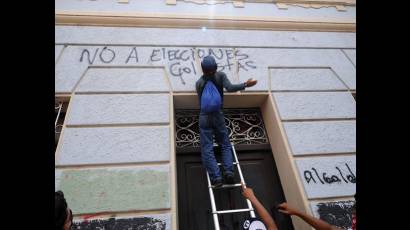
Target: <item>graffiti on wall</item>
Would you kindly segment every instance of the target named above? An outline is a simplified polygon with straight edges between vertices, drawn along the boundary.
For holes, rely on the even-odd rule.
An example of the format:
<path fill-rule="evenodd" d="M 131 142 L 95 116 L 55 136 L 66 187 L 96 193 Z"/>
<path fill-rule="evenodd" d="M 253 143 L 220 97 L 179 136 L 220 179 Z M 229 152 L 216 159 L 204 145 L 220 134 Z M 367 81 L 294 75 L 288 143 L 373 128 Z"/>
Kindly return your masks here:
<path fill-rule="evenodd" d="M 127 65 L 128 64 L 140 64 L 144 65 L 149 64 L 165 64 L 170 75 L 176 77 L 180 77 L 184 85 L 185 83 L 182 77 L 191 75 L 196 76 L 203 73 L 196 63 L 200 60 L 197 60 L 209 55 L 213 56 L 216 60 L 218 65 L 218 71 L 247 71 L 258 68 L 255 62 L 248 54 L 237 49 L 231 48 L 180 48 L 158 47 L 150 47 L 147 53 L 146 51 L 147 47 L 131 47 L 122 54 L 118 52 L 124 52 L 124 49 L 119 49 L 116 47 L 106 47 L 86 48 L 82 49 L 79 59 L 79 62 L 84 62 L 90 65 L 97 63 L 106 64 L 119 63 Z"/>
<path fill-rule="evenodd" d="M 354 194 L 356 190 L 356 164 L 355 155 L 349 156 L 337 156 L 313 158 L 307 158 L 297 159 L 296 162 L 301 180 L 303 183 L 307 197 L 311 199 L 316 198 L 321 198 L 345 196 L 350 196 Z"/>
<path fill-rule="evenodd" d="M 348 163 L 344 163 L 345 171 L 342 171 L 341 167 L 335 166 L 335 168 L 338 173 L 336 174 L 329 173 L 325 170 L 321 171 L 313 167 L 309 170 L 304 170 L 304 172 L 303 172 L 306 183 L 315 183 L 313 184 L 319 183 L 323 184 L 342 183 L 350 183 L 355 184 L 356 182 L 356 177 Z M 348 173 L 345 172 L 348 171 Z"/>
<path fill-rule="evenodd" d="M 141 218 L 136 218 L 116 219 L 118 218 L 100 219 L 90 220 L 79 222 L 74 222 L 72 229 L 79 230 L 104 230 L 115 229 L 138 230 L 142 229 L 147 230 L 166 230 L 166 222 L 164 221 L 149 217 L 139 217 Z"/>
<path fill-rule="evenodd" d="M 314 204 L 314 208 L 316 211 L 318 217 L 326 222 L 344 229 L 352 229 L 352 213 L 353 209 L 354 201 L 337 201 L 335 202 L 321 202 Z"/>

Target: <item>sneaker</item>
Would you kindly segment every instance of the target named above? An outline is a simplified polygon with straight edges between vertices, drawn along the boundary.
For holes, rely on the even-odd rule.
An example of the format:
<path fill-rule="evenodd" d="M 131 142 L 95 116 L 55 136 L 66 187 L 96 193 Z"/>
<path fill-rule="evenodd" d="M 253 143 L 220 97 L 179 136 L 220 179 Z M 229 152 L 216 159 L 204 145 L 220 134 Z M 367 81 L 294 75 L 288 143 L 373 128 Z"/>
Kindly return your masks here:
<path fill-rule="evenodd" d="M 222 186 L 223 185 L 222 180 L 223 179 L 215 179 L 217 180 L 213 180 L 212 179 L 211 184 L 213 187 L 218 188 Z"/>
<path fill-rule="evenodd" d="M 225 174 L 224 177 L 226 185 L 227 184 L 235 184 L 234 179 L 234 175 L 230 173 L 229 174 Z"/>

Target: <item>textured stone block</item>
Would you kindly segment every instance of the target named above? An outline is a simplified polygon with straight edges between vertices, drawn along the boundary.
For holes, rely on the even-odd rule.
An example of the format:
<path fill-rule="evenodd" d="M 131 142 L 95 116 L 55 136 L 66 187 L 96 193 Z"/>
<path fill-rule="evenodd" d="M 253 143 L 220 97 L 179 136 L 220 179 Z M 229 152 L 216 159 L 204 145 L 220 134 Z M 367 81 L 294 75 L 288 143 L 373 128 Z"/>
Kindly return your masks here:
<path fill-rule="evenodd" d="M 60 56 L 62 51 L 63 51 L 64 46 L 62 45 L 55 45 L 55 61 L 56 63 L 59 56 Z"/>
<path fill-rule="evenodd" d="M 92 68 L 85 73 L 88 66 L 110 66 L 114 68 L 122 67 L 138 68 L 150 66 L 165 67 L 166 73 L 165 77 L 169 78 L 174 91 L 195 91 L 195 82 L 202 73 L 200 66 L 197 65 L 195 54 L 196 50 L 189 47 L 151 47 L 117 46 L 95 46 L 89 47 L 85 46 L 71 47 L 69 55 L 59 61 L 59 65 L 56 68 L 56 90 L 70 92 L 81 78 L 82 74 L 85 76 L 79 87 L 80 92 L 98 89 L 102 87 L 101 91 L 122 88 L 125 90 L 133 89 L 134 83 L 142 81 L 138 89 L 144 90 L 154 87 L 156 91 L 166 90 L 162 83 L 159 83 L 147 81 L 147 78 L 134 78 L 125 70 L 119 71 L 116 75 L 111 72 L 111 76 L 106 76 L 100 77 L 94 86 L 92 81 L 97 79 L 95 75 L 96 70 Z M 168 92 L 168 83 L 166 89 Z M 130 80 L 129 84 L 125 83 Z"/>
<path fill-rule="evenodd" d="M 59 189 L 60 185 L 61 176 L 62 172 L 61 170 L 55 170 L 55 191 L 57 191 Z"/>
<path fill-rule="evenodd" d="M 87 69 L 88 63 L 83 62 L 79 62 L 82 48 L 78 47 L 69 46 L 64 49 L 64 51 L 59 60 L 56 64 L 55 69 L 55 93 L 71 93 L 75 86 Z"/>
<path fill-rule="evenodd" d="M 135 210 L 146 210 L 170 208 L 170 198 L 169 165 L 163 166 L 156 166 L 109 168 L 86 169 L 76 170 L 64 170 L 55 176 L 60 176 L 57 189 L 64 191 L 67 202 L 74 213 L 78 214 L 102 212 L 130 211 Z"/>
<path fill-rule="evenodd" d="M 62 137 L 60 151 L 57 155 L 56 165 L 72 165 L 95 164 L 107 164 L 122 163 L 145 162 L 168 161 L 170 149 L 169 127 L 123 127 L 113 128 L 66 128 Z"/>
<path fill-rule="evenodd" d="M 104 66 L 143 65 L 138 58 L 140 58 L 136 47 L 110 46 L 67 46 L 65 49 L 63 54 L 56 66 L 56 80 L 55 84 L 56 92 L 63 93 L 71 92 L 84 74 L 86 74 L 87 66 L 93 65 Z"/>
<path fill-rule="evenodd" d="M 340 50 L 306 49 L 285 49 L 263 48 L 216 48 L 200 47 L 195 49 L 188 47 L 144 47 L 122 46 L 68 46 L 56 66 L 56 92 L 63 93 L 71 92 L 82 76 L 86 74 L 84 82 L 90 85 L 86 72 L 87 66 L 110 66 L 114 68 L 120 66 L 164 66 L 174 91 L 195 91 L 195 82 L 203 74 L 195 53 L 197 52 L 201 56 L 210 54 L 216 57 L 219 65 L 219 70 L 224 71 L 233 83 L 241 83 L 250 78 L 258 79 L 259 83 L 255 86 L 246 90 L 251 91 L 270 90 L 268 67 L 277 68 L 331 68 L 335 73 L 351 89 L 355 89 L 355 68 L 352 64 Z M 114 83 L 111 87 L 116 87 Z M 132 83 L 127 86 L 132 87 Z"/>
<path fill-rule="evenodd" d="M 356 152 L 356 121 L 321 121 L 319 122 L 285 122 L 283 123 L 285 130 L 293 155 L 300 155 L 332 153 Z"/>
<path fill-rule="evenodd" d="M 332 69 L 338 76 L 349 88 L 349 89 L 354 90 L 356 89 L 356 69 L 355 67 L 349 59 L 339 50 L 327 50 L 322 58 L 326 60 L 327 60 L 327 66 L 330 66 Z"/>
<path fill-rule="evenodd" d="M 310 199 L 343 196 L 353 196 L 356 191 L 356 160 L 355 156 L 342 156 L 340 157 L 328 157 L 295 159 L 296 164 L 308 198 Z"/>
<path fill-rule="evenodd" d="M 288 92 L 284 93 L 272 93 L 277 104 L 279 111 L 282 120 L 297 119 L 317 119 L 340 118 L 356 118 L 356 104 L 352 95 L 347 92 Z"/>
<path fill-rule="evenodd" d="M 199 66 L 200 61 L 196 59 L 196 54 L 197 50 L 193 48 L 189 47 L 161 47 L 163 48 L 153 49 L 151 48 L 152 55 L 156 54 L 153 60 L 157 59 L 161 59 L 166 67 L 167 72 L 173 89 L 173 91 L 195 91 L 195 83 L 198 78 L 202 75 L 202 71 L 200 65 Z M 163 56 L 163 58 L 159 57 Z"/>
<path fill-rule="evenodd" d="M 69 43 L 72 44 L 79 44 L 90 43 L 103 45 L 106 44 L 113 44 L 128 45 L 132 44 L 149 45 L 172 45 L 211 46 L 240 46 L 269 47 L 300 47 L 337 48 L 356 48 L 356 33 L 326 32 L 304 32 L 282 31 L 233 30 L 209 29 L 205 31 L 198 29 L 153 28 L 112 27 L 80 26 L 56 26 L 55 35 L 55 42 L 59 44 Z M 334 15 L 334 10 L 331 15 Z"/>
<path fill-rule="evenodd" d="M 169 95 L 157 94 L 146 94 L 144 95 L 75 95 L 72 99 L 70 112 L 67 116 L 67 124 L 70 125 L 123 124 L 142 124 L 169 123 Z"/>
<path fill-rule="evenodd" d="M 86 73 L 79 85 L 76 91 L 79 92 L 167 92 L 170 90 L 166 78 L 164 69 L 160 68 L 117 68 L 90 68 Z"/>
<path fill-rule="evenodd" d="M 271 90 L 276 91 L 311 90 L 343 90 L 347 89 L 330 68 L 276 68 L 271 70 Z"/>
<path fill-rule="evenodd" d="M 340 79 L 351 89 L 355 89 L 356 81 L 356 77 L 355 68 L 352 64 L 340 50 L 326 49 L 327 50 L 319 49 L 287 49 L 265 48 L 240 48 L 240 52 L 247 54 L 252 62 L 252 65 L 257 67 L 239 73 L 239 82 L 244 82 L 249 78 L 253 78 L 259 81 L 257 85 L 247 90 L 267 90 L 270 88 L 269 79 L 269 67 L 274 69 L 281 68 L 331 68 Z"/>
<path fill-rule="evenodd" d="M 356 49 L 346 49 L 344 50 L 343 50 L 348 57 L 352 62 L 355 66 L 356 64 Z"/>

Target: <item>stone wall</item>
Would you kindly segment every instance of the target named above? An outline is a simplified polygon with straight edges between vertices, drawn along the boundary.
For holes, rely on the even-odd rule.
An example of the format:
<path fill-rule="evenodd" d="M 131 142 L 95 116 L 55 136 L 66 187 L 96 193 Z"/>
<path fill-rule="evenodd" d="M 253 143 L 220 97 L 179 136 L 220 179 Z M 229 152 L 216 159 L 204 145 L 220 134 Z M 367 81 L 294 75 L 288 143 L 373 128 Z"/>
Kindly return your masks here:
<path fill-rule="evenodd" d="M 115 221 L 102 213 L 127 214 L 124 223 L 139 221 L 159 227 L 154 229 L 171 229 L 175 216 L 174 183 L 172 138 L 173 126 L 171 117 L 173 112 L 171 92 L 194 93 L 194 85 L 201 72 L 199 58 L 209 54 L 215 57 L 221 70 L 225 72 L 233 83 L 242 82 L 251 77 L 258 80 L 259 84 L 245 91 L 272 93 L 292 153 L 290 159 L 296 164 L 302 189 L 311 205 L 313 214 L 317 215 L 318 202 L 324 203 L 351 199 L 355 192 L 356 104 L 351 92 L 356 90 L 355 33 L 262 31 L 180 29 L 56 26 L 56 56 L 55 89 L 57 95 L 72 95 L 56 154 L 56 188 L 64 191 L 78 222 L 84 221 L 87 216 L 97 214 L 95 224 Z"/>

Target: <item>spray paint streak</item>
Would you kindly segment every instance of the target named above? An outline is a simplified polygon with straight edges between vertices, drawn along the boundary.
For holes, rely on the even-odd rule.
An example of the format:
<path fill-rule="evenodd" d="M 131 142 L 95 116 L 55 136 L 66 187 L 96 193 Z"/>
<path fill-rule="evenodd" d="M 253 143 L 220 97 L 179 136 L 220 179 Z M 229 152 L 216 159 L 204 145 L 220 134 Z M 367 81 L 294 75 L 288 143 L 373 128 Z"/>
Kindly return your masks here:
<path fill-rule="evenodd" d="M 351 229 L 352 225 L 352 212 L 354 201 L 341 201 L 337 202 L 319 203 L 317 205 L 320 218 L 321 219 L 328 223 L 339 227 L 345 229 Z"/>
<path fill-rule="evenodd" d="M 159 220 L 154 218 L 144 217 L 140 218 L 136 218 L 118 219 L 114 218 L 104 219 L 99 219 L 88 221 L 79 222 L 73 223 L 73 229 L 80 230 L 93 230 L 97 229 L 114 230 L 120 230 L 124 229 L 129 230 L 142 230 L 140 229 L 149 230 L 166 230 L 166 225 L 165 221 Z"/>

